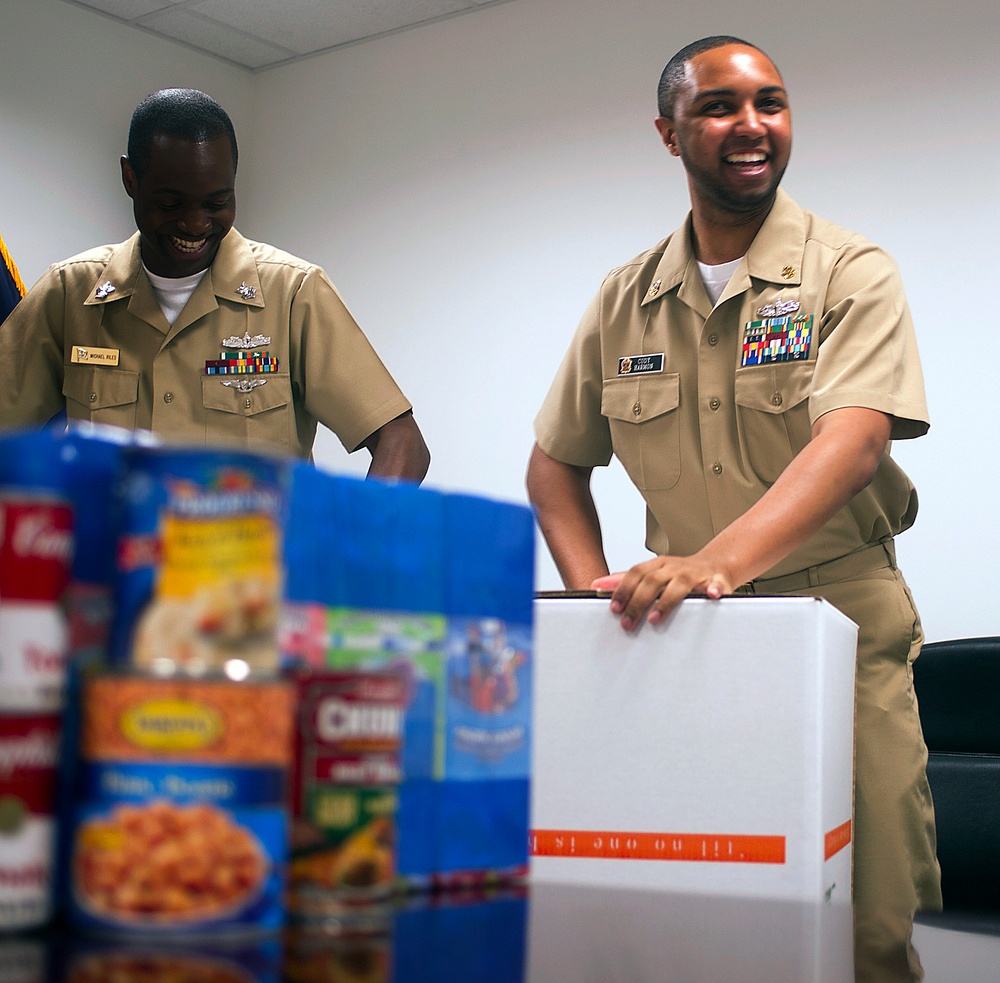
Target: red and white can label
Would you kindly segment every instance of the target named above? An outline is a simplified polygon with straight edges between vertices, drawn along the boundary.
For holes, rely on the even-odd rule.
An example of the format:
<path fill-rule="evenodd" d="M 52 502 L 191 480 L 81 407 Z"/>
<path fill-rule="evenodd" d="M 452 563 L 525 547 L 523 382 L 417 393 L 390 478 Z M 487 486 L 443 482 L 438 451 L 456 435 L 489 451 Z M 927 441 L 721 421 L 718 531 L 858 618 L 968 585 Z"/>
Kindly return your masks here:
<path fill-rule="evenodd" d="M 0 716 L 0 929 L 19 929 L 43 925 L 51 915 L 51 888 L 54 857 L 54 807 L 60 719 L 55 716 Z"/>
<path fill-rule="evenodd" d="M 0 492 L 0 710 L 17 712 L 54 711 L 60 709 L 64 696 L 68 632 L 66 615 L 60 602 L 69 580 L 73 543 L 72 509 L 65 502 L 53 497 L 35 497 L 22 493 Z"/>

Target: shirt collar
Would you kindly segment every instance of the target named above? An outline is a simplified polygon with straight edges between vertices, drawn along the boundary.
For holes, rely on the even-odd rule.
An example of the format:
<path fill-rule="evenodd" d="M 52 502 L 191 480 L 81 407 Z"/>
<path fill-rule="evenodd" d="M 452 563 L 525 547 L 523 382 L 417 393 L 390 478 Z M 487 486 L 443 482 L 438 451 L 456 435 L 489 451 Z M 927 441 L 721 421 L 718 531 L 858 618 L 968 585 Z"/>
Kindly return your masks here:
<path fill-rule="evenodd" d="M 261 308 L 265 306 L 256 263 L 248 242 L 234 227 L 223 239 L 210 271 L 214 293 L 220 299 L 243 304 L 250 307 Z"/>
<path fill-rule="evenodd" d="M 217 298 L 263 309 L 264 301 L 253 253 L 247 241 L 234 227 L 222 240 L 217 254 L 209 270 L 212 290 Z M 138 230 L 131 238 L 113 248 L 111 256 L 84 302 L 85 306 L 105 304 L 129 297 L 134 293 L 141 268 L 140 235 Z"/>
<path fill-rule="evenodd" d="M 750 277 L 784 286 L 795 286 L 801 284 L 801 270 L 805 244 L 805 218 L 802 210 L 788 194 L 779 187 L 772 207 L 745 256 L 747 273 Z M 670 237 L 639 305 L 644 306 L 656 300 L 680 285 L 691 286 L 693 276 L 700 287 L 701 277 L 691 244 L 691 217 L 689 213 L 682 227 Z"/>

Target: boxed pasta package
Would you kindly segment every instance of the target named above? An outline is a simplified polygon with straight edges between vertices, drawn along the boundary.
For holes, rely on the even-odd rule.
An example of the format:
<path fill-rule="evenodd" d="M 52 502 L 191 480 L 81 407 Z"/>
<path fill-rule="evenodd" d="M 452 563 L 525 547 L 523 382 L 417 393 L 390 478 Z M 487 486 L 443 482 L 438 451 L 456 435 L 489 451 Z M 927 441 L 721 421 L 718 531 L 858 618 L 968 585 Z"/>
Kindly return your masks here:
<path fill-rule="evenodd" d="M 395 838 L 397 874 L 405 886 L 424 887 L 507 877 L 523 872 L 526 866 L 531 706 L 531 631 L 533 575 L 533 519 L 527 508 L 483 499 L 332 476 L 302 465 L 293 474 L 286 541 L 287 599 L 281 636 L 282 657 L 291 672 L 389 672 L 401 675 L 406 691 Z"/>
<path fill-rule="evenodd" d="M 277 673 L 278 663 L 276 634 L 282 593 L 282 551 L 287 463 L 281 459 L 232 450 L 131 447 L 126 450 L 115 500 L 116 568 L 110 653 L 112 665 L 158 676 L 222 674 L 238 681 L 253 673 Z"/>

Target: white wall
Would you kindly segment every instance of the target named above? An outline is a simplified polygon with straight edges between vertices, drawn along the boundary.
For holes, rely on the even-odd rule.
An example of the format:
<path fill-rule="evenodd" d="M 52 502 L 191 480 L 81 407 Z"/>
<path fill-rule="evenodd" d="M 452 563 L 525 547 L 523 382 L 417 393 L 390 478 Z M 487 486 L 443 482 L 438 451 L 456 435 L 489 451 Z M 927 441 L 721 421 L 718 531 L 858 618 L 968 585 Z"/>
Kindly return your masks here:
<path fill-rule="evenodd" d="M 33 283 L 49 264 L 100 243 L 120 241 L 135 231 L 130 205 L 121 185 L 119 158 L 125 153 L 130 116 L 138 101 L 157 88 L 184 84 L 208 91 L 226 105 L 239 132 L 251 133 L 251 74 L 59 0 L 1 0 L 0 11 L 0 231 L 27 285 Z"/>
<path fill-rule="evenodd" d="M 710 33 L 736 33 L 762 44 L 778 62 L 791 92 L 797 140 L 785 185 L 801 203 L 884 244 L 902 267 L 917 325 L 933 421 L 929 436 L 893 449 L 921 491 L 918 525 L 900 540 L 900 555 L 931 638 L 1000 633 L 985 574 L 1000 542 L 991 493 L 1000 469 L 989 422 L 997 416 L 997 387 L 991 385 L 993 313 L 982 296 L 999 211 L 994 177 L 1000 142 L 995 113 L 1000 87 L 994 50 L 1000 19 L 994 0 L 925 6 L 896 0 L 818 5 L 771 1 L 687 6 L 655 0 L 519 0 L 250 76 L 52 0 L 4 0 L 0 45 L 8 47 L 10 9 L 28 27 L 33 43 L 18 62 L 39 88 L 25 107 L 11 107 L 15 69 L 0 48 L 3 134 L 13 113 L 22 154 L 4 154 L 0 179 L 21 184 L 13 212 L 5 194 L 0 227 L 22 269 L 110 237 L 109 209 L 122 235 L 130 228 L 114 168 L 134 101 L 176 68 L 184 83 L 207 88 L 232 110 L 241 138 L 240 229 L 324 264 L 412 401 L 434 456 L 429 482 L 523 501 L 522 480 L 534 415 L 581 312 L 606 271 L 672 231 L 687 209 L 681 166 L 660 147 L 653 126 L 655 84 L 666 58 L 685 42 Z M 613 568 L 645 556 L 640 501 L 615 465 L 595 482 Z M 362 470 L 362 457 L 347 458 L 327 433 L 317 445 L 320 462 L 337 469 Z M 68 19 L 81 44 L 45 43 Z M 558 586 L 552 563 L 540 550 L 539 586 Z M 32 155 L 44 149 L 50 170 L 41 191 Z M 54 209 L 47 200 L 53 187 L 64 189 Z"/>

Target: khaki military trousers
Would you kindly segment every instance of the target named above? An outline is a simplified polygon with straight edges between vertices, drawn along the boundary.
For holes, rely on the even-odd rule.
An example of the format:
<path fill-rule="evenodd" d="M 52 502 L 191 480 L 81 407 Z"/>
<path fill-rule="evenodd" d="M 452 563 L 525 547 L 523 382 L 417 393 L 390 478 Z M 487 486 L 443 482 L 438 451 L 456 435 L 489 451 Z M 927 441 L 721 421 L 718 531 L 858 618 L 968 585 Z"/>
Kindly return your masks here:
<path fill-rule="evenodd" d="M 900 912 L 941 908 L 940 871 L 936 856 L 936 839 L 933 806 L 926 774 L 927 751 L 922 734 L 913 684 L 912 661 L 918 656 L 923 639 L 920 620 L 908 588 L 896 566 L 891 539 L 849 556 L 784 577 L 758 580 L 740 593 L 811 595 L 825 598 L 859 626 L 857 665 L 853 898 L 856 908 Z"/>

